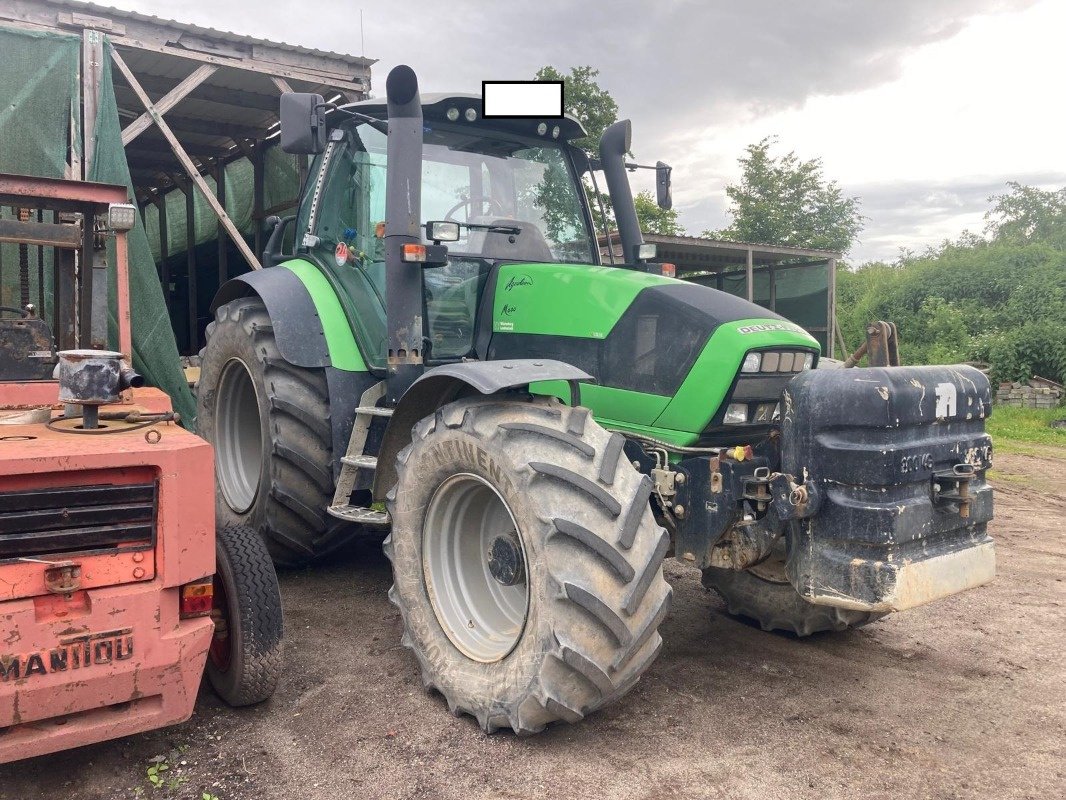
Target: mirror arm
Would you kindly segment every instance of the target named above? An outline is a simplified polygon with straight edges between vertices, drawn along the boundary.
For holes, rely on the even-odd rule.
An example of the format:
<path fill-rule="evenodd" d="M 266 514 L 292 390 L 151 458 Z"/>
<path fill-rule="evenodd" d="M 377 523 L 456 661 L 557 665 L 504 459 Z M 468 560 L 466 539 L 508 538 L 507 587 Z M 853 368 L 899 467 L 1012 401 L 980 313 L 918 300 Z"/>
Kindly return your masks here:
<path fill-rule="evenodd" d="M 324 102 L 315 106 L 316 111 L 321 108 L 324 108 L 344 114 L 352 118 L 359 120 L 368 124 L 376 130 L 387 135 L 388 131 L 388 127 L 385 121 L 339 106 L 333 103 Z"/>
<path fill-rule="evenodd" d="M 263 252 L 261 261 L 264 268 L 272 267 L 279 263 L 284 256 L 280 251 L 283 242 L 285 230 L 296 220 L 295 214 L 282 218 L 277 218 Z"/>

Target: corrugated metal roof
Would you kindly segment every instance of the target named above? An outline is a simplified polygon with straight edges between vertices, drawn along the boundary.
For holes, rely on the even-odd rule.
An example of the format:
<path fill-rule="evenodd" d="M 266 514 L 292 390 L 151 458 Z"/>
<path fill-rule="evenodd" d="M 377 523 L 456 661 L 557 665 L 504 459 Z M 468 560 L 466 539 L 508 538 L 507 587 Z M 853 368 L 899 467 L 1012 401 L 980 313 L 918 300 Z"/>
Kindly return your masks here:
<path fill-rule="evenodd" d="M 75 12 L 105 15 L 109 17 L 128 19 L 176 27 L 188 32 L 236 43 L 276 47 L 296 53 L 319 56 L 338 60 L 349 64 L 369 67 L 378 60 L 364 57 L 316 49 L 263 39 L 178 21 L 78 0 L 45 0 L 49 4 Z"/>

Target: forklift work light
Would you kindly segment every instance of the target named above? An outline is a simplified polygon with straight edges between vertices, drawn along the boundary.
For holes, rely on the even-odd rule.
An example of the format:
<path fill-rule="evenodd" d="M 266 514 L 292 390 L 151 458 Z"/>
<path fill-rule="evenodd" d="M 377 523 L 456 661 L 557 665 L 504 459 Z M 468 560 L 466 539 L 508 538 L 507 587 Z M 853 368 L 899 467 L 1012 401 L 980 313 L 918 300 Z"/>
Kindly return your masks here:
<path fill-rule="evenodd" d="M 137 214 L 137 210 L 135 206 L 130 204 L 109 204 L 108 209 L 107 221 L 109 229 L 116 231 L 128 231 L 132 229 L 136 222 Z"/>

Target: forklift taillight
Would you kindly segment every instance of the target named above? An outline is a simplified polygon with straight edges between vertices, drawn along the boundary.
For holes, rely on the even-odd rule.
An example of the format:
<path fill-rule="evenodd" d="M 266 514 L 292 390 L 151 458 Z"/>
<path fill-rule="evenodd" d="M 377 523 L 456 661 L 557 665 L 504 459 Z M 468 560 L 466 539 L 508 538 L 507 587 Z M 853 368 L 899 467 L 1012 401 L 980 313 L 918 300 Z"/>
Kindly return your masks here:
<path fill-rule="evenodd" d="M 181 595 L 179 617 L 183 619 L 206 616 L 210 614 L 213 606 L 214 581 L 211 577 L 184 584 L 181 588 Z"/>

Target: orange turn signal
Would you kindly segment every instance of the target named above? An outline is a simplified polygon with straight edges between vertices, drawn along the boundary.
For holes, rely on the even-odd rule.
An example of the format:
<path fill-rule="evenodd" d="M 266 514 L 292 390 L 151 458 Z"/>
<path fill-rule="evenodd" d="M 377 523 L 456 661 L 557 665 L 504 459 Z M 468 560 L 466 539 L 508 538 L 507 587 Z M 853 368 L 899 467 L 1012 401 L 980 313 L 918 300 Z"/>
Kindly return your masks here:
<path fill-rule="evenodd" d="M 661 274 L 664 276 L 673 278 L 676 277 L 676 265 L 672 263 L 661 263 Z"/>
<path fill-rule="evenodd" d="M 408 262 L 425 262 L 427 259 L 426 246 L 419 244 L 403 244 L 403 261 Z"/>

